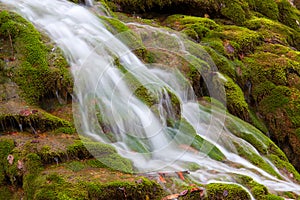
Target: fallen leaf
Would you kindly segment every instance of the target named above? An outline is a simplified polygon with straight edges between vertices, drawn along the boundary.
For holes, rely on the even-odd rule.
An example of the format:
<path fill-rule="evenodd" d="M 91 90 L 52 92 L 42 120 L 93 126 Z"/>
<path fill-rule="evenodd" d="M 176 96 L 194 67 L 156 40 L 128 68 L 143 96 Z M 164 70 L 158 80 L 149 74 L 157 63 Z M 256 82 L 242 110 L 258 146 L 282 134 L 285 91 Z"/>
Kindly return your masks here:
<path fill-rule="evenodd" d="M 179 196 L 185 196 L 188 192 L 188 190 L 183 190 L 185 191 L 180 192 Z"/>
<path fill-rule="evenodd" d="M 172 200 L 176 199 L 181 195 L 179 194 L 171 194 L 173 195 L 169 195 L 163 198 L 162 200 Z"/>
<path fill-rule="evenodd" d="M 180 171 L 181 172 L 176 172 L 179 177 L 181 180 L 185 180 L 185 179 L 182 172 Z"/>
<path fill-rule="evenodd" d="M 197 186 L 190 189 L 190 191 L 191 193 L 196 192 L 201 192 L 205 190 L 203 187 L 199 187 Z"/>
<path fill-rule="evenodd" d="M 163 176 L 165 175 L 162 173 L 158 173 L 159 175 L 159 181 L 163 183 L 166 183 L 166 181 Z"/>
<path fill-rule="evenodd" d="M 159 181 L 163 183 L 166 183 L 166 181 L 160 174 L 159 176 Z"/>
<path fill-rule="evenodd" d="M 21 110 L 19 114 L 22 116 L 29 116 L 31 113 L 31 111 L 29 110 Z"/>
<path fill-rule="evenodd" d="M 12 165 L 14 160 L 14 156 L 10 154 L 11 155 L 8 155 L 7 159 L 10 165 Z"/>
<path fill-rule="evenodd" d="M 21 160 L 18 160 L 17 163 L 17 168 L 19 169 L 23 169 L 24 164 L 23 163 Z"/>

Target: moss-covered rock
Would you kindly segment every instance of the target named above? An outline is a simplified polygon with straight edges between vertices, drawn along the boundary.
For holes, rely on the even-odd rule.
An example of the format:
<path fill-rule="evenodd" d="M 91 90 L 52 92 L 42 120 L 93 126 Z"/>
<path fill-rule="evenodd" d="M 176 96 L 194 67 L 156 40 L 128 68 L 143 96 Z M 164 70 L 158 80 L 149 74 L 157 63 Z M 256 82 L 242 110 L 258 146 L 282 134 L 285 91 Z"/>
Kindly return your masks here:
<path fill-rule="evenodd" d="M 255 11 L 257 11 L 269 18 L 273 20 L 277 20 L 279 16 L 279 12 L 278 7 L 275 1 L 271 0 L 262 1 L 260 0 L 246 0 L 249 2 L 249 6 Z"/>
<path fill-rule="evenodd" d="M 224 3 L 222 6 L 221 10 L 221 14 L 231 20 L 235 23 L 239 25 L 243 24 L 245 21 L 247 17 L 247 13 L 248 5 L 247 3 L 243 1 L 230 0 L 228 1 L 224 1 Z"/>
<path fill-rule="evenodd" d="M 245 23 L 245 26 L 250 29 L 258 32 L 262 34 L 264 38 L 265 41 L 270 43 L 281 44 L 288 46 L 289 45 L 298 49 L 300 48 L 299 44 L 300 38 L 300 36 L 299 31 L 280 23 L 269 19 L 263 18 L 257 18 L 255 17 Z"/>
<path fill-rule="evenodd" d="M 142 59 L 147 60 L 148 53 L 141 40 L 137 34 L 136 34 L 122 22 L 115 18 L 101 17 L 101 18 L 106 24 L 109 31 L 113 33 L 116 37 L 124 42 L 136 55 Z"/>
<path fill-rule="evenodd" d="M 89 195 L 93 200 L 95 198 L 100 199 L 121 199 L 125 198 L 136 199 L 136 200 L 141 199 L 157 199 L 161 197 L 163 193 L 161 187 L 157 183 L 150 181 L 146 179 L 142 179 L 142 182 L 138 184 L 122 182 L 112 182 L 108 184 L 92 184 L 94 183 L 87 184 L 87 188 Z"/>
<path fill-rule="evenodd" d="M 278 0 L 279 17 L 279 21 L 286 25 L 299 31 L 300 29 L 299 23 L 300 19 L 300 11 L 298 10 L 294 7 L 291 4 L 288 0 L 280 0 L 279 2 Z"/>
<path fill-rule="evenodd" d="M 58 128 L 68 129 L 72 129 L 72 127 L 73 127 L 71 123 L 65 120 L 59 118 L 44 111 L 40 110 L 32 109 L 34 110 L 26 109 L 25 110 L 21 110 L 19 114 L 13 113 L 6 114 L 4 113 L 0 113 L 0 121 L 2 125 L 0 129 L 1 132 L 18 131 L 26 131 L 34 133 L 32 134 L 37 134 L 38 132 L 42 132 L 54 130 Z"/>
<path fill-rule="evenodd" d="M 107 144 L 102 143 L 98 142 L 93 142 L 89 140 L 88 140 L 84 142 L 80 141 L 76 141 L 74 144 L 67 147 L 67 151 L 69 158 L 75 159 L 77 158 L 82 159 L 86 159 L 94 157 L 104 164 L 103 165 L 110 169 L 130 173 L 133 171 L 132 164 L 129 160 L 122 157 L 121 157 L 113 147 Z"/>
<path fill-rule="evenodd" d="M 0 142 L 0 152 L 1 156 L 0 165 L 1 163 L 0 172 L 0 185 L 6 184 L 5 183 L 8 172 L 9 168 L 8 158 L 7 160 L 9 154 L 10 154 L 15 146 L 14 141 L 10 139 L 1 139 Z"/>
<path fill-rule="evenodd" d="M 19 15 L 5 11 L 1 11 L 0 16 L 1 27 L 0 28 L 0 37 L 6 39 L 10 38 L 11 42 L 13 55 L 11 55 L 15 63 L 13 67 L 10 69 L 13 79 L 19 86 L 23 92 L 22 94 L 29 103 L 38 103 L 48 96 L 54 97 L 57 92 L 63 90 L 69 92 L 71 91 L 72 83 L 71 77 L 66 69 L 68 66 L 65 61 L 63 65 L 53 62 L 56 66 L 50 65 L 47 54 L 51 54 L 51 49 L 48 49 L 44 43 L 43 45 L 41 34 L 36 30 L 32 24 L 28 22 Z"/>
<path fill-rule="evenodd" d="M 208 199 L 213 199 L 220 200 L 224 199 L 244 200 L 249 200 L 251 199 L 249 193 L 244 189 L 241 186 L 233 184 L 214 183 L 206 185 L 206 188 Z"/>
<path fill-rule="evenodd" d="M 226 77 L 226 81 L 224 85 L 226 90 L 226 98 L 227 102 L 226 102 L 228 110 L 233 114 L 247 121 L 248 119 L 249 121 L 249 110 L 248 105 L 245 100 L 244 95 L 242 91 L 238 85 L 234 83 L 232 79 L 228 77 Z"/>

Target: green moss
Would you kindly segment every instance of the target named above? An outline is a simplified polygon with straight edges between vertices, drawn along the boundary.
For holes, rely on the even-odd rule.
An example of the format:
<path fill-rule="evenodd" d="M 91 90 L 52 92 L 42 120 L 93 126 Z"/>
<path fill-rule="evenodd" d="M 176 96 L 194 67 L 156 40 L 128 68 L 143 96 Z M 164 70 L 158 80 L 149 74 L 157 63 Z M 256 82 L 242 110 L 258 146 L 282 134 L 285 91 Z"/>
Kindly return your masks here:
<path fill-rule="evenodd" d="M 36 190 L 41 185 L 37 184 L 33 184 L 38 180 L 38 175 L 42 169 L 42 165 L 40 157 L 36 154 L 34 153 L 30 153 L 26 156 L 25 160 L 25 164 L 26 172 L 24 176 L 23 177 L 23 186 L 24 192 L 28 200 L 29 199 L 34 199 L 33 197 Z"/>
<path fill-rule="evenodd" d="M 196 41 L 200 41 L 209 34 L 211 30 L 217 30 L 221 27 L 212 20 L 211 19 L 198 17 L 181 15 L 171 15 L 162 23 L 174 29 L 181 31 Z"/>
<path fill-rule="evenodd" d="M 64 164 L 67 168 L 75 172 L 77 172 L 85 168 L 85 164 L 79 161 L 71 161 L 71 162 Z"/>
<path fill-rule="evenodd" d="M 113 147 L 107 144 L 102 143 L 98 142 L 86 141 L 76 141 L 74 144 L 67 147 L 67 152 L 69 156 L 69 158 L 73 158 L 85 159 L 94 157 L 104 164 L 103 165 L 110 169 L 116 170 L 124 172 L 131 173 L 133 169 L 132 168 L 132 164 L 129 160 L 122 157 L 121 157 Z"/>
<path fill-rule="evenodd" d="M 280 0 L 279 2 L 278 0 L 279 17 L 279 21 L 286 25 L 299 31 L 300 29 L 300 28 L 296 21 L 300 22 L 300 11 L 296 9 L 296 8 L 292 6 L 288 0 Z"/>
<path fill-rule="evenodd" d="M 270 87 L 273 87 L 272 84 L 268 84 L 271 82 L 276 85 L 282 85 L 286 86 L 289 84 L 297 87 L 297 82 L 292 80 L 293 74 L 297 74 L 300 69 L 299 61 L 295 60 L 294 55 L 296 55 L 292 51 L 286 56 L 281 56 L 268 52 L 259 51 L 244 59 L 244 62 L 246 67 L 244 77 L 251 81 L 253 87 L 255 92 L 257 85 L 261 85 L 255 93 L 255 95 L 265 88 L 270 90 Z"/>
<path fill-rule="evenodd" d="M 264 122 L 261 118 L 257 116 L 255 112 L 251 109 L 250 108 L 250 113 L 249 113 L 251 124 L 252 124 L 261 131 L 265 134 L 269 133 L 268 132 L 268 129 Z"/>
<path fill-rule="evenodd" d="M 0 200 L 14 199 L 13 196 L 13 192 L 7 187 L 0 187 Z"/>
<path fill-rule="evenodd" d="M 52 115 L 48 113 L 41 110 L 31 110 L 27 109 L 25 110 L 32 113 L 27 116 L 23 116 L 22 114 L 0 114 L 0 122 L 4 125 L 0 128 L 5 128 L 1 131 L 19 131 L 20 127 L 19 127 L 21 124 L 23 131 L 25 131 L 32 132 L 33 130 L 38 131 L 44 132 L 45 131 L 51 131 L 60 128 L 68 130 L 72 130 L 74 129 L 70 122 L 67 121 Z M 34 111 L 35 113 L 31 112 Z"/>
<path fill-rule="evenodd" d="M 125 142 L 129 148 L 133 151 L 144 154 L 144 155 L 150 153 L 151 150 L 149 145 L 147 141 L 141 141 L 141 139 L 135 137 L 129 134 L 128 133 L 125 141 Z"/>
<path fill-rule="evenodd" d="M 112 182 L 107 184 L 87 183 L 86 186 L 88 193 L 89 197 L 92 199 L 97 199 L 101 200 L 110 199 L 123 199 L 124 197 L 124 191 L 126 191 L 126 195 L 128 199 L 138 200 L 141 199 L 158 199 L 162 198 L 163 194 L 164 194 L 161 187 L 156 183 L 154 181 L 150 181 L 144 178 L 142 178 L 142 183 L 118 182 Z"/>
<path fill-rule="evenodd" d="M 292 124 L 292 127 L 295 128 L 299 127 L 300 125 L 300 99 L 299 101 L 300 95 L 300 91 L 297 89 L 293 88 L 290 90 L 289 103 L 285 110 L 286 110 L 289 120 Z"/>
<path fill-rule="evenodd" d="M 253 52 L 256 46 L 258 46 L 263 43 L 263 38 L 261 34 L 255 31 L 253 31 L 243 27 L 233 26 L 224 26 L 223 30 L 219 35 L 219 36 L 223 41 L 228 42 L 235 48 L 235 53 L 233 54 L 238 55 L 238 53 L 242 53 L 244 54 Z"/>
<path fill-rule="evenodd" d="M 276 88 L 272 90 L 270 95 L 264 98 L 260 103 L 260 109 L 263 113 L 267 114 L 268 113 L 274 112 L 278 109 L 282 109 L 281 108 L 289 103 L 289 96 L 291 95 L 291 91 L 288 87 L 284 86 L 277 86 Z"/>
<path fill-rule="evenodd" d="M 74 134 L 76 131 L 76 129 L 71 127 L 61 127 L 57 129 L 54 131 L 57 133 Z"/>
<path fill-rule="evenodd" d="M 58 164 L 58 162 L 61 162 L 67 160 L 67 156 L 66 152 L 65 152 L 61 150 L 55 150 L 57 151 L 52 150 L 50 146 L 45 145 L 45 146 L 42 147 L 38 153 L 38 154 L 40 157 L 43 164 L 51 164 L 53 163 Z"/>
<path fill-rule="evenodd" d="M 33 199 L 42 200 L 46 199 L 47 200 L 52 200 L 56 199 L 60 200 L 73 199 L 88 199 L 88 196 L 86 191 L 82 188 L 83 186 L 79 183 L 72 183 L 68 182 L 65 180 L 59 175 L 55 173 L 50 173 L 52 174 L 45 175 L 41 175 L 33 182 L 32 183 L 32 187 L 36 187 L 36 191 L 35 189 L 33 196 Z"/>
<path fill-rule="evenodd" d="M 238 145 L 240 144 L 235 143 L 238 152 L 240 156 L 241 156 L 248 160 L 253 164 L 264 170 L 270 174 L 271 174 L 279 178 L 280 178 L 280 175 L 274 170 L 270 164 L 265 161 L 262 157 L 254 152 L 253 152 L 249 149 L 247 149 L 241 146 Z"/>
<path fill-rule="evenodd" d="M 248 20 L 245 24 L 245 26 L 250 29 L 258 32 L 262 34 L 265 39 L 266 40 L 275 41 L 280 41 L 280 43 L 287 44 L 294 47 L 298 49 L 300 49 L 299 43 L 300 39 L 300 33 L 294 29 L 275 21 L 269 20 L 271 19 L 261 18 L 254 18 L 250 20 Z"/>
<path fill-rule="evenodd" d="M 67 152 L 69 157 L 75 159 L 77 158 L 82 159 L 90 158 L 92 157 L 90 153 L 86 148 L 81 140 L 76 140 L 74 143 L 74 144 L 68 146 L 67 148 Z"/>
<path fill-rule="evenodd" d="M 224 56 L 220 54 L 211 48 L 205 48 L 205 49 L 209 54 L 214 62 L 214 63 L 218 68 L 219 71 L 223 74 L 225 74 L 233 79 L 235 79 L 236 75 L 236 71 L 235 67 L 236 67 L 234 62 L 229 60 Z"/>
<path fill-rule="evenodd" d="M 227 102 L 226 102 L 228 110 L 233 114 L 241 118 L 241 119 L 248 120 L 249 118 L 249 110 L 248 105 L 245 100 L 244 95 L 242 91 L 239 86 L 235 83 L 234 83 L 232 79 L 226 76 L 226 81 L 224 84 L 226 92 L 226 98 Z"/>
<path fill-rule="evenodd" d="M 42 42 L 40 33 L 36 30 L 32 24 L 28 22 L 19 15 L 5 11 L 0 11 L 0 18 L 1 23 L 0 30 L 0 35 L 6 38 L 11 37 L 15 51 L 15 55 L 14 55 L 21 64 L 17 67 L 13 69 L 13 79 L 23 91 L 23 95 L 28 102 L 37 104 L 48 95 L 53 96 L 58 88 L 54 88 L 56 84 L 59 80 L 63 80 L 67 85 L 70 84 L 69 80 L 61 79 L 61 77 L 68 77 L 68 72 L 59 68 L 49 68 L 48 55 L 49 51 Z"/>
<path fill-rule="evenodd" d="M 257 103 L 261 101 L 265 97 L 270 95 L 272 90 L 275 89 L 276 85 L 269 81 L 264 81 L 266 82 L 261 82 L 261 83 L 254 87 L 252 94 L 252 95 L 254 99 Z"/>
<path fill-rule="evenodd" d="M 110 32 L 111 32 L 119 39 L 129 47 L 129 49 L 133 50 L 136 55 L 140 58 L 146 60 L 148 55 L 148 53 L 142 42 L 141 38 L 124 24 L 124 23 L 115 18 L 111 18 L 105 17 L 102 16 L 101 18 L 105 23 L 108 26 L 106 26 Z"/>
<path fill-rule="evenodd" d="M 1 155 L 0 164 L 0 185 L 4 184 L 5 182 L 5 177 L 7 174 L 9 169 L 9 165 L 7 159 L 8 156 L 12 151 L 15 146 L 14 141 L 11 139 L 7 139 L 1 138 L 0 141 L 0 157 Z"/>
<path fill-rule="evenodd" d="M 189 145 L 196 150 L 203 153 L 208 155 L 212 159 L 220 161 L 225 159 L 225 157 L 223 153 L 215 146 L 209 142 L 205 140 L 199 135 L 196 134 L 196 132 L 192 126 L 183 118 L 182 118 L 180 122 L 180 126 L 179 128 L 180 132 L 184 133 L 184 136 L 176 135 L 178 141 L 179 139 L 179 143 Z"/>
<path fill-rule="evenodd" d="M 276 2 L 272 0 L 265 0 L 263 1 L 259 0 L 253 0 L 252 2 L 250 1 L 252 3 L 251 6 L 253 9 L 259 12 L 264 15 L 273 20 L 277 20 L 279 16 L 279 11 Z"/>
<path fill-rule="evenodd" d="M 295 132 L 296 135 L 299 140 L 300 140 L 300 128 L 297 128 Z"/>
<path fill-rule="evenodd" d="M 251 199 L 250 196 L 247 191 L 244 190 L 241 186 L 233 184 L 215 183 L 211 183 L 206 186 L 206 190 L 208 198 L 209 199 L 219 199 L 238 200 L 249 200 Z"/>
<path fill-rule="evenodd" d="M 96 168 L 106 168 L 106 166 L 100 161 L 96 159 L 90 159 L 86 161 L 86 164 L 91 167 Z"/>
<path fill-rule="evenodd" d="M 272 199 L 276 200 L 279 199 L 283 199 L 283 198 L 269 193 L 267 188 L 264 186 L 256 182 L 251 178 L 247 176 L 238 175 L 237 181 L 246 186 L 250 191 L 255 199 L 259 199 L 264 200 Z"/>
<path fill-rule="evenodd" d="M 269 138 L 264 135 L 258 130 L 249 124 L 235 117 L 231 116 L 233 119 L 228 118 L 226 121 L 226 127 L 233 133 L 239 137 L 242 138 L 253 145 L 259 152 L 261 154 L 267 158 L 279 169 L 288 173 L 291 173 L 296 180 L 299 180 L 299 173 L 295 169 L 289 162 L 286 155 L 282 151 L 282 150 L 273 143 Z M 251 151 L 246 150 L 242 147 L 238 147 L 237 143 L 237 150 L 242 154 L 241 156 L 251 160 L 249 161 L 258 166 L 273 175 L 280 177 L 273 169 L 269 164 L 264 161 L 261 157 L 256 155 L 252 155 Z M 244 127 L 241 129 L 240 131 L 240 127 Z"/>
<path fill-rule="evenodd" d="M 272 155 L 269 155 L 270 160 L 272 160 L 272 161 L 278 169 L 285 171 L 287 171 L 292 174 L 295 180 L 300 181 L 300 174 L 295 170 L 294 166 L 287 161 L 283 160 L 276 155 L 270 154 Z"/>
<path fill-rule="evenodd" d="M 245 21 L 247 17 L 245 10 L 243 5 L 241 5 L 241 1 L 229 0 L 231 1 L 224 1 L 225 5 L 221 10 L 221 14 L 231 20 L 235 23 L 239 25 L 243 24 Z"/>

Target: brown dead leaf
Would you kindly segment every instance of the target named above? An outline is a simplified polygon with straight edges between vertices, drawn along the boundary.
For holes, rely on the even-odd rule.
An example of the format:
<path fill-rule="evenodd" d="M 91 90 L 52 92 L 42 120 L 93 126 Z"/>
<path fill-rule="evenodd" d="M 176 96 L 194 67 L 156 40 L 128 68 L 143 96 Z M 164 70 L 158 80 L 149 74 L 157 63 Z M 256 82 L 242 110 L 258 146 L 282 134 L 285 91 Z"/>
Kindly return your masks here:
<path fill-rule="evenodd" d="M 163 198 L 162 200 L 171 200 L 176 199 L 181 195 L 179 194 L 171 194 L 173 195 L 169 195 Z"/>

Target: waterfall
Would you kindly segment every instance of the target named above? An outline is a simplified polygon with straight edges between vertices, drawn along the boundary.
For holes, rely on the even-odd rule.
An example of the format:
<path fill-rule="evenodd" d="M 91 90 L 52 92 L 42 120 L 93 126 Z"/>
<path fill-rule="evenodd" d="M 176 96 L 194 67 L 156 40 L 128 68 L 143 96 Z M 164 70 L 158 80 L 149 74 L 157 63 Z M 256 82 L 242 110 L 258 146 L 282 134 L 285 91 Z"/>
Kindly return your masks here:
<path fill-rule="evenodd" d="M 88 6 L 93 6 L 93 0 L 85 0 L 85 5 Z"/>
<path fill-rule="evenodd" d="M 262 156 L 257 149 L 248 142 L 236 136 L 231 129 L 224 126 L 226 120 L 250 135 L 252 129 L 243 127 L 244 123 L 231 116 L 226 116 L 226 110 L 218 107 L 209 109 L 199 104 L 190 83 L 179 70 L 153 65 L 147 66 L 132 53 L 133 49 L 129 48 L 107 30 L 97 17 L 90 13 L 87 9 L 64 0 L 0 0 L 1 2 L 10 6 L 40 29 L 44 31 L 62 50 L 71 67 L 74 78 L 74 116 L 78 133 L 86 137 L 113 145 L 122 156 L 128 158 L 132 161 L 137 172 L 172 171 L 179 171 L 186 170 L 188 164 L 194 164 L 199 167 L 189 174 L 194 181 L 205 184 L 213 182 L 221 182 L 228 183 L 235 182 L 234 174 L 245 175 L 264 185 L 273 191 L 291 191 L 300 195 L 300 186 L 288 179 L 267 159 Z M 214 78 L 221 84 L 227 79 L 214 70 L 213 63 L 204 50 L 200 56 L 189 52 L 194 47 L 173 33 L 132 24 L 139 32 L 148 31 L 145 43 L 150 36 L 156 37 L 163 36 L 162 40 L 149 41 L 148 46 L 172 53 L 175 52 L 187 62 L 201 67 L 195 68 L 207 74 L 204 78 L 211 96 L 221 97 L 224 92 L 220 86 L 217 90 L 210 80 L 210 74 L 217 74 Z M 272 170 L 278 173 L 277 177 L 258 167 L 238 154 L 237 145 L 266 162 Z M 226 163 L 210 157 L 209 153 L 216 149 L 226 158 Z M 194 142 L 195 136 L 202 139 L 203 143 L 199 149 L 188 148 Z M 263 147 L 266 139 L 262 136 L 258 139 Z M 96 157 L 98 152 L 92 152 Z M 112 134 L 111 138 L 107 134 Z"/>

